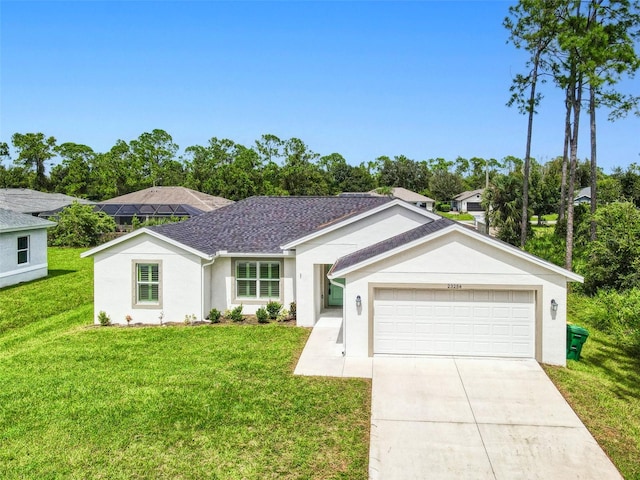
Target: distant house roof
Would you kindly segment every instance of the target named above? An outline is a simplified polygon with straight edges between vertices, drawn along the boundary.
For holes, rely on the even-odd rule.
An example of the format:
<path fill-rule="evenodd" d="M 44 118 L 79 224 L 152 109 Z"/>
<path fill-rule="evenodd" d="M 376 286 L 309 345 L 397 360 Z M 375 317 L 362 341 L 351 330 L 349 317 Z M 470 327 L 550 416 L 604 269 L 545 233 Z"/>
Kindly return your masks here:
<path fill-rule="evenodd" d="M 233 203 L 233 201 L 220 197 L 210 195 L 184 187 L 170 186 L 157 186 L 134 192 L 100 202 L 98 204 L 143 205 L 180 205 L 184 207 L 191 207 L 192 212 L 205 212 L 211 211 Z"/>
<path fill-rule="evenodd" d="M 170 224 L 153 227 L 150 230 L 209 255 L 221 251 L 251 253 L 282 253 L 281 246 L 285 244 L 382 205 L 393 200 L 387 197 L 362 196 L 336 197 L 313 197 L 252 197 L 177 224 Z"/>
<path fill-rule="evenodd" d="M 467 191 L 463 192 L 454 197 L 454 200 L 458 201 L 462 201 L 470 197 L 474 196 L 478 194 L 482 195 L 484 191 L 484 189 L 475 189 L 477 190 Z"/>
<path fill-rule="evenodd" d="M 402 187 L 392 187 L 391 190 L 391 195 L 396 198 L 412 203 L 416 203 L 420 202 L 427 203 L 432 203 L 436 201 L 428 197 L 404 188 Z M 375 189 L 367 193 L 374 195 L 383 195 Z"/>
<path fill-rule="evenodd" d="M 430 222 L 375 244 L 342 257 L 336 261 L 330 272 L 343 270 L 377 256 L 405 245 L 418 239 L 426 236 L 455 224 L 455 222 L 446 218 L 441 219 Z"/>
<path fill-rule="evenodd" d="M 586 187 L 582 188 L 577 192 L 575 196 L 575 200 L 583 199 L 588 200 L 592 199 L 591 198 L 591 187 Z"/>
<path fill-rule="evenodd" d="M 0 208 L 0 233 L 5 232 L 39 229 L 52 227 L 56 225 L 54 222 L 33 216 L 32 215 L 19 213 L 14 211 Z"/>
<path fill-rule="evenodd" d="M 49 216 L 76 201 L 83 204 L 90 204 L 94 203 L 87 200 L 58 193 L 48 193 L 22 188 L 2 188 L 0 191 L 0 208 L 2 208 L 16 212 L 25 213 L 36 215 Z"/>

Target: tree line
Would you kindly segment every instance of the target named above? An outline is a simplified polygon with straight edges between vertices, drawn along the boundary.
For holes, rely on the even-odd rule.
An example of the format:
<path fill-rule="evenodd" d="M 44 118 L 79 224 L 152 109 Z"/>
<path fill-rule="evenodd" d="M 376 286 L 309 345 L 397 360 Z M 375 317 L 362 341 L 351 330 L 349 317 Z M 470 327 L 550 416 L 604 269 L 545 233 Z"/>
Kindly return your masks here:
<path fill-rule="evenodd" d="M 156 129 L 128 142 L 120 140 L 106 152 L 96 152 L 89 146 L 70 142 L 58 143 L 55 138 L 41 133 L 15 133 L 11 138 L 15 158 L 10 158 L 8 144 L 0 144 L 0 155 L 5 161 L 0 163 L 0 187 L 23 187 L 49 192 L 58 192 L 95 201 L 100 201 L 153 186 L 184 186 L 209 194 L 237 200 L 256 195 L 329 195 L 344 192 L 365 192 L 382 187 L 402 187 L 424 194 L 442 202 L 448 201 L 461 192 L 484 187 L 487 180 L 500 174 L 511 161 L 478 158 L 447 160 L 440 158 L 416 161 L 403 155 L 379 157 L 353 166 L 339 153 L 321 155 L 313 151 L 299 138 L 281 139 L 271 134 L 264 134 L 249 147 L 227 139 L 211 138 L 206 145 L 189 145 L 180 156 L 179 147 L 167 131 Z"/>
<path fill-rule="evenodd" d="M 365 192 L 375 189 L 386 190 L 391 187 L 403 187 L 430 197 L 439 202 L 447 202 L 462 191 L 487 187 L 485 202 L 491 223 L 498 228 L 500 238 L 514 244 L 518 244 L 524 181 L 523 160 L 511 155 L 500 160 L 475 157 L 470 158 L 414 160 L 403 155 L 378 157 L 372 161 L 352 166 L 338 152 L 322 156 L 312 151 L 302 140 L 295 138 L 283 140 L 271 134 L 264 135 L 250 147 L 225 139 L 211 138 L 205 146 L 197 145 L 187 147 L 182 155 L 178 155 L 179 147 L 166 131 L 156 129 L 128 142 L 120 140 L 106 153 L 95 152 L 90 146 L 68 142 L 58 144 L 56 140 L 41 133 L 17 133 L 11 136 L 16 158 L 10 158 L 8 144 L 0 144 L 0 153 L 5 162 L 0 163 L 0 188 L 30 188 L 47 192 L 56 192 L 96 201 L 104 200 L 153 186 L 182 186 L 235 201 L 255 195 L 331 195 L 343 192 Z M 533 215 L 557 214 L 562 206 L 563 156 L 542 164 L 530 158 L 527 220 Z M 599 202 L 603 204 L 625 199 L 640 205 L 640 165 L 633 163 L 625 169 L 618 167 L 609 175 L 597 169 Z M 589 186 L 592 174 L 589 159 L 576 162 L 574 176 L 577 186 Z M 46 163 L 58 160 L 50 169 Z"/>

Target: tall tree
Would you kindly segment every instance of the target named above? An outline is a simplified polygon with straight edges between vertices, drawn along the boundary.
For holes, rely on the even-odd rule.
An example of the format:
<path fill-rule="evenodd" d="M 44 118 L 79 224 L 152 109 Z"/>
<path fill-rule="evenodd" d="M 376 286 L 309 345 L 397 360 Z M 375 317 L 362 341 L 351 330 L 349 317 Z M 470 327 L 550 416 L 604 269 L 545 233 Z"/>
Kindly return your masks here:
<path fill-rule="evenodd" d="M 519 74 L 515 78 L 511 87 L 512 95 L 508 105 L 517 104 L 521 112 L 528 115 L 526 144 L 523 171 L 523 194 L 520 237 L 520 246 L 524 248 L 529 230 L 529 186 L 530 158 L 535 110 L 540 101 L 540 94 L 536 91 L 545 52 L 555 38 L 557 21 L 556 2 L 548 0 L 520 0 L 517 5 L 510 7 L 509 11 L 511 16 L 504 19 L 504 24 L 510 33 L 509 39 L 518 48 L 525 48 L 530 55 L 527 65 L 531 70 L 525 75 Z"/>
<path fill-rule="evenodd" d="M 35 172 L 32 188 L 43 191 L 47 189 L 47 178 L 45 172 L 46 167 L 45 163 L 55 156 L 56 139 L 53 136 L 46 138 L 43 133 L 28 133 L 24 134 L 16 133 L 12 136 L 12 142 L 18 153 L 18 157 L 14 160 L 16 164 L 31 169 Z"/>

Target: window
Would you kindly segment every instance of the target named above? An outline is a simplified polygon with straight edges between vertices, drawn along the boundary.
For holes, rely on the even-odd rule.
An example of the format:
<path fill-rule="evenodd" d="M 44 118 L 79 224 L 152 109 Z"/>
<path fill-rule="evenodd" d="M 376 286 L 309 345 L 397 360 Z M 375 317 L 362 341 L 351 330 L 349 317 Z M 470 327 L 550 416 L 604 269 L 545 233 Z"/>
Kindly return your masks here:
<path fill-rule="evenodd" d="M 155 263 L 136 263 L 136 303 L 141 304 L 147 303 L 154 304 L 158 304 L 160 299 L 160 287 L 159 264 Z"/>
<path fill-rule="evenodd" d="M 236 293 L 237 297 L 250 298 L 280 298 L 280 262 L 252 262 L 238 261 L 236 264 Z"/>
<path fill-rule="evenodd" d="M 29 236 L 17 237 L 17 264 L 24 264 L 29 262 Z"/>

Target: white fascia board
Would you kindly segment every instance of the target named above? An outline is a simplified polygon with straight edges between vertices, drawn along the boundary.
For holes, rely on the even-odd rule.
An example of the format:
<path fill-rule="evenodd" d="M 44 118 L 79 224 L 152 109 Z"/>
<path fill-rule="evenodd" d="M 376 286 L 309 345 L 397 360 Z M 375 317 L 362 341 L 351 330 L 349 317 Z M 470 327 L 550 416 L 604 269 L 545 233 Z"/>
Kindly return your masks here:
<path fill-rule="evenodd" d="M 162 235 L 146 228 L 141 228 L 123 236 L 105 243 L 101 245 L 82 253 L 81 258 L 92 256 L 100 252 L 108 249 L 123 242 L 127 241 L 140 235 L 146 234 L 197 256 L 206 260 L 212 260 L 214 257 Z"/>
<path fill-rule="evenodd" d="M 24 231 L 37 230 L 48 229 L 53 227 L 57 225 L 56 223 L 50 221 L 50 224 L 36 225 L 24 226 L 20 226 L 8 227 L 0 229 L 0 233 L 7 233 Z"/>
<path fill-rule="evenodd" d="M 297 246 L 306 242 L 360 220 L 395 206 L 399 206 L 413 211 L 433 220 L 437 220 L 443 217 L 399 199 L 395 199 L 391 201 L 340 222 L 331 225 L 318 231 L 297 239 L 279 247 L 284 250 L 294 249 Z"/>
<path fill-rule="evenodd" d="M 286 251 L 279 253 L 260 253 L 238 252 L 218 251 L 216 253 L 216 257 L 243 258 L 278 258 L 295 257 L 295 251 Z"/>
<path fill-rule="evenodd" d="M 353 265 L 347 268 L 333 272 L 326 277 L 331 278 L 340 278 L 347 274 L 392 256 L 402 251 L 433 240 L 442 236 L 446 235 L 454 230 L 458 232 L 513 255 L 552 271 L 570 280 L 583 283 L 584 279 L 582 276 L 551 263 L 536 256 L 505 243 L 497 241 L 491 238 L 471 230 L 458 224 L 454 224 L 446 228 L 388 251 L 359 263 Z"/>

